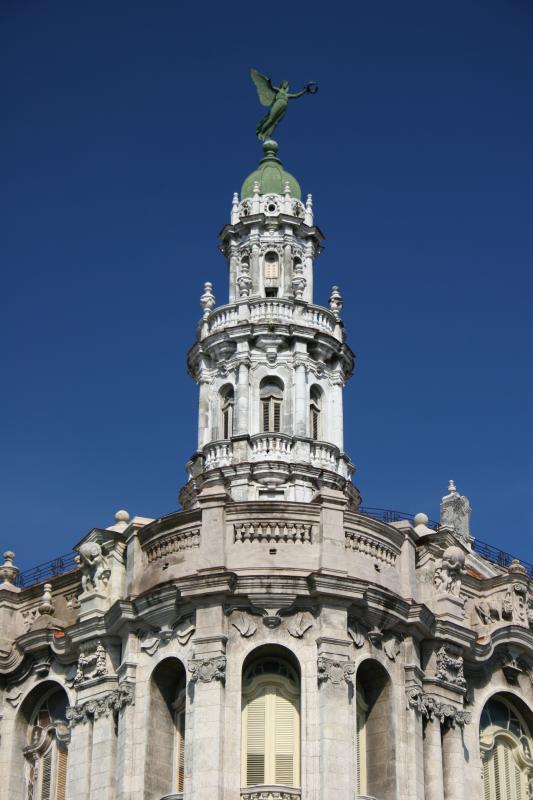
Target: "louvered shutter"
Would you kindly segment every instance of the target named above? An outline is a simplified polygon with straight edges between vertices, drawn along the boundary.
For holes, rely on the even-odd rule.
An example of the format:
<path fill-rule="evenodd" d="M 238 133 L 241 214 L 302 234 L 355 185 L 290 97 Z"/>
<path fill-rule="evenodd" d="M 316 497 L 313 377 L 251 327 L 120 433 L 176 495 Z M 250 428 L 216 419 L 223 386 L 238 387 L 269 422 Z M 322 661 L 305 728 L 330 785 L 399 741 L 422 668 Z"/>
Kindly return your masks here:
<path fill-rule="evenodd" d="M 42 759 L 42 776 L 41 783 L 40 800 L 51 800 L 52 780 L 52 764 L 53 752 L 51 748 Z"/>
<path fill-rule="evenodd" d="M 184 780 L 184 765 L 185 743 L 185 711 L 179 711 L 176 717 L 176 788 L 178 792 L 183 792 Z"/>
<path fill-rule="evenodd" d="M 55 796 L 56 800 L 65 800 L 66 794 L 67 770 L 67 750 L 59 750 L 57 758 L 56 787 L 56 791 Z"/>
<path fill-rule="evenodd" d="M 366 733 L 365 728 L 366 714 L 359 704 L 357 704 L 356 715 L 356 732 L 355 755 L 355 768 L 356 794 L 366 794 Z"/>
<path fill-rule="evenodd" d="M 483 762 L 483 780 L 484 800 L 491 800 L 491 773 L 493 770 L 493 753 Z"/>
<path fill-rule="evenodd" d="M 273 432 L 280 432 L 281 428 L 281 403 L 278 401 L 273 401 Z"/>
<path fill-rule="evenodd" d="M 250 701 L 246 707 L 246 777 L 247 785 L 265 784 L 265 765 L 266 699 L 265 691 L 263 688 L 259 694 Z"/>
<path fill-rule="evenodd" d="M 274 722 L 273 726 L 274 736 L 274 783 L 292 786 L 296 783 L 295 768 L 295 748 L 296 742 L 295 709 L 291 701 L 277 690 L 272 698 L 273 702 Z"/>
<path fill-rule="evenodd" d="M 263 432 L 270 432 L 270 418 L 269 420 L 270 415 L 269 410 L 270 412 L 270 401 L 265 399 L 262 403 L 262 418 Z"/>

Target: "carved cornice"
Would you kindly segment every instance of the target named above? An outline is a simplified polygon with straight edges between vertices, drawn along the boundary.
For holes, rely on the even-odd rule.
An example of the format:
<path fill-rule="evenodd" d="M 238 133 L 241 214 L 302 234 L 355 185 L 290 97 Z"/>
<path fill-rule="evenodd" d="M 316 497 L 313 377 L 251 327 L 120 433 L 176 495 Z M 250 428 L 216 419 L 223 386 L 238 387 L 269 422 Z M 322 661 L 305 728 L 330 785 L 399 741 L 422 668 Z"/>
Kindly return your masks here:
<path fill-rule="evenodd" d="M 328 658 L 324 656 L 319 656 L 317 661 L 318 679 L 319 684 L 329 681 L 332 685 L 341 685 L 344 681 L 351 684 L 354 682 L 355 670 L 355 664 L 350 661 L 344 661 Z"/>
<path fill-rule="evenodd" d="M 413 709 L 427 719 L 438 719 L 441 724 L 446 724 L 452 727 L 457 726 L 462 727 L 471 722 L 471 713 L 450 704 L 442 702 L 433 695 L 427 694 L 418 688 L 413 688 L 407 691 L 407 707 Z"/>
<path fill-rule="evenodd" d="M 66 717 L 71 726 L 97 719 L 101 717 L 120 710 L 127 705 L 134 703 L 134 687 L 128 683 L 102 696 L 71 706 L 67 707 L 66 713 Z"/>

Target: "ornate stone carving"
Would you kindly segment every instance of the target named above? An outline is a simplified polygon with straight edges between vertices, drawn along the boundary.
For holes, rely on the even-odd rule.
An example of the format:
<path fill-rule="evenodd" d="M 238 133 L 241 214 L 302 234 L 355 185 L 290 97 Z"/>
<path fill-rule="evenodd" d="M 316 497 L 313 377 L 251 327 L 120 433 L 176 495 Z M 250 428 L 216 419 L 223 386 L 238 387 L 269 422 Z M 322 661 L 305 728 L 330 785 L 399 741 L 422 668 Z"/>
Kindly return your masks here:
<path fill-rule="evenodd" d="M 75 725 L 79 723 L 84 723 L 107 715 L 112 712 L 119 711 L 127 705 L 134 703 L 134 689 L 132 685 L 128 684 L 124 684 L 118 688 L 100 697 L 83 702 L 74 706 L 67 706 L 66 717 L 71 726 Z"/>
<path fill-rule="evenodd" d="M 195 682 L 199 681 L 204 683 L 208 683 L 217 680 L 223 682 L 225 681 L 226 661 L 225 655 L 212 658 L 204 659 L 193 659 L 189 661 L 188 666 L 190 674 L 190 681 Z"/>
<path fill-rule="evenodd" d="M 213 284 L 210 282 L 204 282 L 204 291 L 200 298 L 200 304 L 203 310 L 203 319 L 206 320 L 209 318 L 211 311 L 215 305 L 216 301 L 215 297 L 212 291 Z"/>
<path fill-rule="evenodd" d="M 469 525 L 471 507 L 467 498 L 459 494 L 453 480 L 449 480 L 448 494 L 442 498 L 440 509 L 440 523 L 441 527 L 453 531 L 457 537 L 466 544 L 470 543 L 473 540 L 470 534 Z"/>
<path fill-rule="evenodd" d="M 329 300 L 329 306 L 335 317 L 338 321 L 340 318 L 340 312 L 343 306 L 343 299 L 338 286 L 333 286 Z"/>
<path fill-rule="evenodd" d="M 20 703 L 23 694 L 21 690 L 16 687 L 13 687 L 6 692 L 5 699 L 13 708 L 17 708 Z"/>
<path fill-rule="evenodd" d="M 403 635 L 389 631 L 385 631 L 375 625 L 370 629 L 366 626 L 358 621 L 350 619 L 348 625 L 348 633 L 354 643 L 355 647 L 359 649 L 364 646 L 365 640 L 368 639 L 374 647 L 382 649 L 385 654 L 390 660 L 395 661 L 400 652 Z"/>
<path fill-rule="evenodd" d="M 15 557 L 15 553 L 9 550 L 3 553 L 4 562 L 0 567 L 0 581 L 3 583 L 14 584 L 20 570 L 13 562 Z"/>
<path fill-rule="evenodd" d="M 246 638 L 253 636 L 257 632 L 257 627 L 251 616 L 247 615 L 243 612 L 238 612 L 232 616 L 231 623 L 242 636 Z"/>
<path fill-rule="evenodd" d="M 195 627 L 190 616 L 186 617 L 180 618 L 171 625 L 164 625 L 157 631 L 140 632 L 140 638 L 141 642 L 140 649 L 146 652 L 150 655 L 154 655 L 160 646 L 164 646 L 175 637 L 181 646 L 186 646 L 195 631 Z"/>
<path fill-rule="evenodd" d="M 302 638 L 305 634 L 314 624 L 307 614 L 300 612 L 295 615 L 291 620 L 287 622 L 287 630 L 290 635 L 295 638 Z"/>
<path fill-rule="evenodd" d="M 463 669 L 463 658 L 459 653 L 458 648 L 448 644 L 443 644 L 437 652 L 437 666 L 436 675 L 437 679 L 447 683 L 456 685 L 462 688 L 466 688 L 466 682 Z"/>
<path fill-rule="evenodd" d="M 82 588 L 85 593 L 94 590 L 105 591 L 111 574 L 107 558 L 104 553 L 102 547 L 98 542 L 91 541 L 81 543 L 78 549 L 79 555 L 79 560 L 82 576 Z"/>
<path fill-rule="evenodd" d="M 362 648 L 364 645 L 366 637 L 366 629 L 361 625 L 357 622 L 351 620 L 348 626 L 348 633 L 352 639 L 356 648 Z"/>
<path fill-rule="evenodd" d="M 320 684 L 328 681 L 334 685 L 338 685 L 345 681 L 353 684 L 355 672 L 355 665 L 350 661 L 344 661 L 333 659 L 323 656 L 319 656 L 317 661 L 318 677 L 318 683 Z"/>
<path fill-rule="evenodd" d="M 433 582 L 437 593 L 442 594 L 450 594 L 458 597 L 460 595 L 461 583 L 461 574 L 464 568 L 465 562 L 465 554 L 463 550 L 456 546 L 450 546 L 444 552 L 435 570 Z"/>
<path fill-rule="evenodd" d="M 107 653 L 105 648 L 99 640 L 93 652 L 82 651 L 79 655 L 75 674 L 71 684 L 75 685 L 80 685 L 86 681 L 107 675 Z"/>
<path fill-rule="evenodd" d="M 301 792 L 298 790 L 293 790 L 287 787 L 282 789 L 278 786 L 263 786 L 260 790 L 254 789 L 245 789 L 240 791 L 240 800 L 300 800 L 301 796 Z"/>
<path fill-rule="evenodd" d="M 385 544 L 382 540 L 366 532 L 364 534 L 356 530 L 345 530 L 345 548 L 356 551 L 389 565 L 393 566 L 397 558 L 397 552 L 393 549 Z"/>
<path fill-rule="evenodd" d="M 437 719 L 443 724 L 447 724 L 451 727 L 457 726 L 462 727 L 471 722 L 471 714 L 450 704 L 443 703 L 433 696 L 425 693 L 419 688 L 412 688 L 407 691 L 407 707 L 413 709 L 428 719 Z"/>
<path fill-rule="evenodd" d="M 512 685 L 518 685 L 518 677 L 527 671 L 528 666 L 520 655 L 508 649 L 499 653 L 497 660 L 500 665 L 508 683 Z"/>

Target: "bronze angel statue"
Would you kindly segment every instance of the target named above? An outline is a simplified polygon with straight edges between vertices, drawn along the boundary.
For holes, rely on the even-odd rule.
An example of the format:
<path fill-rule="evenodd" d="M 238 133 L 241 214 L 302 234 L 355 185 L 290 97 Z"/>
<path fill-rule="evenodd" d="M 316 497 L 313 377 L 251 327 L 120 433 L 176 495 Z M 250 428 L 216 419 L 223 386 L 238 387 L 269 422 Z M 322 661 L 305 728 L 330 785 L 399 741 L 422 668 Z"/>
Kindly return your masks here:
<path fill-rule="evenodd" d="M 268 106 L 269 110 L 260 121 L 256 130 L 258 138 L 262 141 L 269 139 L 286 112 L 289 100 L 295 99 L 307 93 L 315 94 L 318 90 L 318 85 L 314 82 L 310 82 L 298 93 L 289 93 L 289 84 L 287 80 L 282 81 L 279 87 L 273 86 L 271 79 L 263 75 L 256 70 L 251 68 L 251 76 L 257 90 L 260 103 L 264 106 Z"/>

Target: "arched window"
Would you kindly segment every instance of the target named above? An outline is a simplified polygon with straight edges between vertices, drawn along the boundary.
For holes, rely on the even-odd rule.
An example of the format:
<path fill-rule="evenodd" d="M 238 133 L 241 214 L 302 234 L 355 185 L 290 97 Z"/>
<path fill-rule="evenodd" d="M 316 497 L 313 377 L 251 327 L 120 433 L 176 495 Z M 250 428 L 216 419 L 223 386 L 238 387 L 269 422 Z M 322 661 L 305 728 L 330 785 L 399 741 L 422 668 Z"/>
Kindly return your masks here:
<path fill-rule="evenodd" d="M 322 437 L 321 422 L 322 400 L 322 393 L 319 387 L 313 386 L 310 393 L 310 428 L 311 438 L 314 440 L 318 440 Z"/>
<path fill-rule="evenodd" d="M 186 728 L 186 676 L 184 667 L 178 659 L 170 657 L 161 661 L 154 670 L 150 682 L 150 711 L 148 729 L 145 774 L 145 789 L 150 797 L 173 796 L 184 791 Z"/>
<path fill-rule="evenodd" d="M 221 439 L 229 439 L 233 433 L 233 422 L 234 400 L 234 390 L 232 386 L 226 386 L 221 389 L 220 394 Z"/>
<path fill-rule="evenodd" d="M 265 289 L 265 295 L 268 297 L 275 297 L 278 295 L 278 291 L 280 280 L 280 273 L 279 256 L 277 252 L 273 251 L 267 251 L 264 256 L 263 274 Z"/>
<path fill-rule="evenodd" d="M 68 741 L 71 736 L 66 718 L 68 699 L 64 690 L 60 688 L 52 688 L 39 702 L 31 718 L 28 735 L 28 743 L 24 751 L 27 761 L 26 800 L 65 800 L 66 792 Z"/>
<path fill-rule="evenodd" d="M 523 718 L 512 704 L 504 696 L 493 697 L 485 706 L 480 720 L 480 748 L 483 767 L 483 800 L 529 800 L 533 789 L 533 745 L 530 732 Z"/>
<path fill-rule="evenodd" d="M 261 432 L 281 432 L 281 424 L 283 397 L 283 386 L 280 380 L 274 377 L 264 378 L 261 383 L 260 390 L 261 414 Z"/>
<path fill-rule="evenodd" d="M 259 785 L 299 787 L 300 783 L 300 691 L 299 680 L 296 670 L 282 658 L 268 657 L 253 662 L 244 670 L 242 693 L 242 787 Z"/>
<path fill-rule="evenodd" d="M 359 667 L 356 674 L 355 716 L 353 729 L 355 737 L 354 748 L 354 768 L 355 797 L 374 797 L 383 800 L 394 800 L 397 796 L 397 778 L 394 767 L 396 760 L 394 730 L 386 721 L 393 718 L 393 712 L 390 677 L 382 665 L 368 658 Z M 385 770 L 383 765 L 389 765 Z"/>

